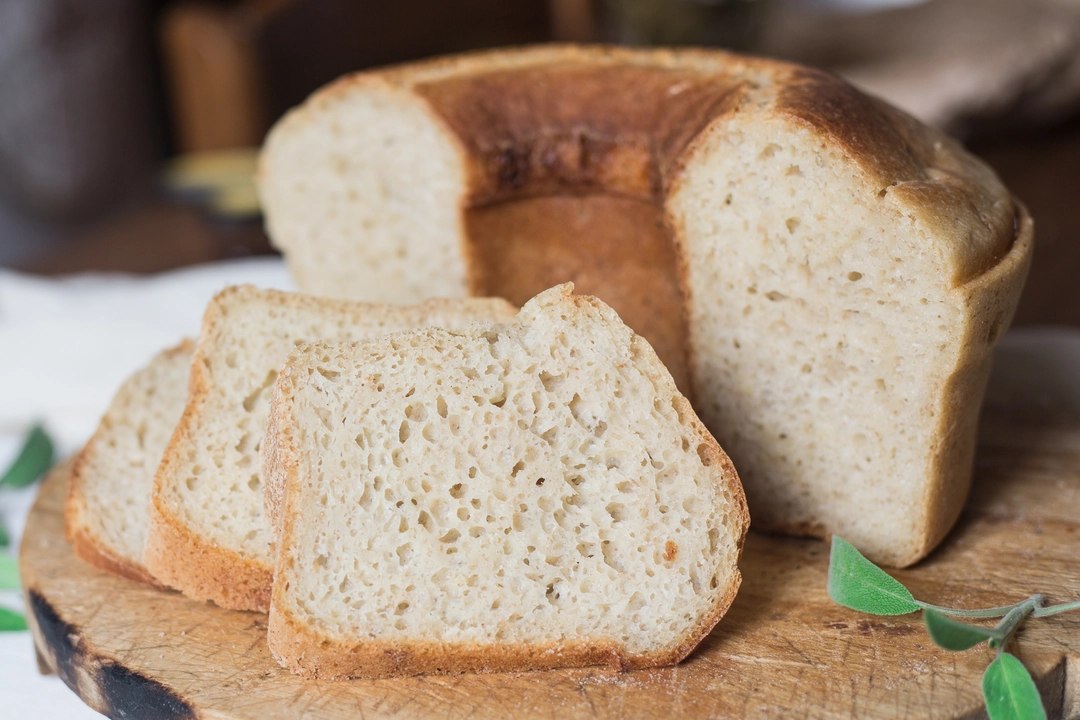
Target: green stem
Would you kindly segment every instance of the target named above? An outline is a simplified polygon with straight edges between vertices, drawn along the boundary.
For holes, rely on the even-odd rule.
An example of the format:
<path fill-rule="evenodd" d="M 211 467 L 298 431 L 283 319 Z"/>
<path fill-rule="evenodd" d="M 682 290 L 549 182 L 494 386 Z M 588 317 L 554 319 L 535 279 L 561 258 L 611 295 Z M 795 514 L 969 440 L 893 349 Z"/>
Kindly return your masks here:
<path fill-rule="evenodd" d="M 996 647 L 998 658 L 1004 653 L 1005 648 L 1025 618 L 1041 605 L 1044 599 L 1043 595 L 1036 595 L 1020 603 L 1003 618 L 995 628 L 1003 633 L 1002 639 L 996 643 L 991 640 L 991 647 Z"/>
<path fill-rule="evenodd" d="M 1080 601 L 1075 602 L 1046 607 L 1037 607 L 1033 612 L 1033 617 L 1044 617 L 1054 615 L 1063 612 L 1075 610 L 1080 610 Z"/>
<path fill-rule="evenodd" d="M 922 610 L 931 609 L 948 616 L 973 618 L 984 618 L 1001 617 L 1006 615 L 1027 601 L 1023 601 L 1006 606 L 992 608 L 968 610 L 956 609 L 938 606 L 920 601 L 916 600 L 914 601 Z"/>

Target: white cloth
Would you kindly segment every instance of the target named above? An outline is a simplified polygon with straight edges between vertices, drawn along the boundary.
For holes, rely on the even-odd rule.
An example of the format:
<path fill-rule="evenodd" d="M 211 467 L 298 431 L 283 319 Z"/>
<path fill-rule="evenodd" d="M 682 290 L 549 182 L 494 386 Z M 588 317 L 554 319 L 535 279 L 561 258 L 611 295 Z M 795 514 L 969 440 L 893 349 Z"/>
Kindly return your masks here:
<path fill-rule="evenodd" d="M 0 269 L 0 468 L 6 468 L 17 452 L 24 434 L 36 422 L 42 421 L 57 445 L 57 457 L 65 457 L 76 451 L 92 432 L 121 382 L 160 350 L 197 335 L 204 307 L 213 294 L 230 284 L 251 283 L 261 287 L 292 289 L 292 283 L 280 258 L 264 258 L 216 263 L 148 277 L 107 274 L 82 275 L 56 279 L 35 277 Z M 83 704 L 57 677 L 39 675 L 29 632 L 0 634 L 0 716 L 14 720 L 75 720 L 103 717 Z M 33 487 L 20 490 L 0 489 L 0 518 L 16 544 L 7 550 L 14 553 L 37 488 Z M 22 611 L 22 600 L 18 592 L 0 592 L 0 605 Z"/>

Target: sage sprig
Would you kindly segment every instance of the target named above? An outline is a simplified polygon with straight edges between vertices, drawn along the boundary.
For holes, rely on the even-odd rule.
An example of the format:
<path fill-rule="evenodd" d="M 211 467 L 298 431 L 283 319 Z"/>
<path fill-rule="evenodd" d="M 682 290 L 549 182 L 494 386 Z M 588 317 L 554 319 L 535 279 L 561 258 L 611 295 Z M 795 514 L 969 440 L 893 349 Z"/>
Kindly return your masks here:
<path fill-rule="evenodd" d="M 17 559 L 5 553 L 0 553 L 0 590 L 15 590 L 20 588 L 20 580 Z M 0 632 L 9 631 L 19 631 L 27 629 L 26 621 L 22 614 L 0 606 Z"/>
<path fill-rule="evenodd" d="M 989 717 L 993 720 L 1009 720 L 1046 719 L 1046 714 L 1033 679 L 1019 660 L 1004 650 L 1027 617 L 1044 617 L 1071 610 L 1080 610 L 1080 601 L 1046 607 L 1044 595 L 1038 594 L 1008 606 L 970 610 L 941 607 L 917 600 L 906 587 L 867 559 L 854 546 L 837 536 L 833 536 L 827 587 L 828 595 L 840 605 L 863 612 L 880 615 L 901 615 L 921 611 L 929 636 L 938 646 L 951 651 L 963 651 L 985 642 L 998 653 L 983 675 L 982 687 Z M 1002 618 L 993 628 L 960 622 L 957 618 Z"/>
<path fill-rule="evenodd" d="M 20 488 L 28 486 L 43 476 L 53 464 L 55 452 L 54 443 L 39 423 L 31 429 L 16 458 L 0 478 L 0 488 Z M 16 559 L 6 554 L 0 553 L 0 590 L 11 590 L 20 588 L 18 567 Z M 15 611 L 0 607 L 0 632 L 27 630 L 27 625 L 24 617 Z M 6 531 L 0 522 L 0 547 L 5 547 L 11 542 Z"/>
<path fill-rule="evenodd" d="M 0 553 L 0 590 L 15 590 L 21 587 L 17 559 L 5 553 Z M 0 632 L 27 630 L 27 625 L 24 616 L 17 612 L 0 606 Z"/>
<path fill-rule="evenodd" d="M 1047 717 L 1037 689 L 1028 672 L 1016 657 L 1008 653 L 1001 653 L 988 667 L 983 676 L 982 687 L 988 714 L 993 720 L 1014 720 L 1043 719 Z"/>
<path fill-rule="evenodd" d="M 5 553 L 0 553 L 0 590 L 20 589 L 20 583 L 18 565 L 15 558 Z"/>
<path fill-rule="evenodd" d="M 0 632 L 9 631 L 23 631 L 29 629 L 24 616 L 16 612 L 0 606 Z"/>
<path fill-rule="evenodd" d="M 0 487 L 24 487 L 32 483 L 43 475 L 53 465 L 54 453 L 54 446 L 52 441 L 39 423 L 33 427 L 27 437 L 17 457 L 0 479 Z"/>

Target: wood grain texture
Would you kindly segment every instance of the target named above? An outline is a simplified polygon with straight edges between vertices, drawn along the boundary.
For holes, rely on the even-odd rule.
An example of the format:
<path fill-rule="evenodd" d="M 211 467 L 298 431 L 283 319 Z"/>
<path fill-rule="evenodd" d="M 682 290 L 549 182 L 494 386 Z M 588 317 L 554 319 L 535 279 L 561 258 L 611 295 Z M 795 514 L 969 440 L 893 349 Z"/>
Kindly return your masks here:
<path fill-rule="evenodd" d="M 917 615 L 880 619 L 832 605 L 824 592 L 828 555 L 826 543 L 750 533 L 742 563 L 744 584 L 728 615 L 686 661 L 674 668 L 618 674 L 605 669 L 336 682 L 305 681 L 281 669 L 267 653 L 264 615 L 229 611 L 99 573 L 76 559 L 62 537 L 62 504 L 67 470 L 60 468 L 46 482 L 28 523 L 20 557 L 35 639 L 47 662 L 92 706 L 112 717 L 241 719 L 416 717 L 464 718 L 785 717 L 965 718 L 982 716 L 980 676 L 993 655 L 983 648 L 952 654 L 932 646 Z M 1001 605 L 1040 590 L 1054 603 L 1080 599 L 1080 424 L 1025 424 L 984 420 L 973 494 L 961 522 L 941 548 L 919 566 L 895 573 L 920 600 L 966 607 Z M 1035 675 L 1051 717 L 1080 718 L 1080 612 L 1028 622 L 1012 649 Z"/>

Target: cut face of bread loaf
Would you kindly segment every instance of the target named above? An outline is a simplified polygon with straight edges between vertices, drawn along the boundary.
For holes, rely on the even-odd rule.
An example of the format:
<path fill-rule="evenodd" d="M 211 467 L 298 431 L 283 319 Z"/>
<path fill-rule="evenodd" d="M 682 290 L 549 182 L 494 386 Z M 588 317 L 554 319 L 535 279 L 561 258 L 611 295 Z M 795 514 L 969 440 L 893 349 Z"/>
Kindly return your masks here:
<path fill-rule="evenodd" d="M 184 409 L 194 343 L 186 339 L 182 344 L 159 354 L 146 366 L 127 379 L 118 391 L 97 430 L 77 457 L 73 467 L 65 509 L 65 532 L 79 558 L 105 572 L 152 585 L 159 584 L 142 563 L 142 554 L 147 532 L 147 515 L 154 475 L 174 429 Z"/>
<path fill-rule="evenodd" d="M 196 599 L 209 600 L 228 608 L 267 611 L 274 561 L 273 536 L 263 514 L 263 489 L 259 471 L 259 455 L 272 388 L 280 367 L 295 346 L 306 341 L 329 340 L 341 342 L 431 325 L 461 327 L 477 320 L 506 320 L 516 312 L 507 302 L 495 299 L 434 300 L 412 307 L 345 302 L 243 286 L 225 290 L 213 299 L 207 308 L 191 368 L 190 397 L 156 474 L 144 558 L 146 566 L 160 581 Z"/>
<path fill-rule="evenodd" d="M 627 328 L 610 308 L 592 297 L 574 296 L 568 285 L 551 289 L 528 303 L 512 323 L 454 331 L 427 329 L 349 345 L 314 344 L 294 351 L 276 386 L 264 456 L 268 503 L 281 535 L 268 639 L 278 661 L 297 673 L 322 678 L 534 669 L 597 664 L 636 669 L 679 662 L 724 614 L 740 585 L 737 564 L 748 522 L 744 497 L 733 465 L 696 417 L 647 342 Z"/>
<path fill-rule="evenodd" d="M 285 252 L 300 287 L 342 297 L 419 299 L 429 286 L 503 296 L 517 303 L 565 279 L 605 300 L 651 342 L 741 471 L 757 526 L 801 534 L 841 534 L 877 562 L 905 566 L 923 557 L 943 537 L 960 512 L 970 480 L 978 413 L 993 347 L 1011 320 L 1032 254 L 1031 218 L 988 168 L 951 140 L 820 71 L 718 52 L 547 47 L 461 56 L 346 77 L 318 93 L 274 127 L 263 152 L 259 184 L 271 239 Z M 378 281 L 397 273 L 412 279 L 390 287 Z"/>
<path fill-rule="evenodd" d="M 990 245 L 994 223 L 1013 223 L 1008 195 L 980 197 L 979 190 L 998 186 L 989 170 L 966 155 L 951 152 L 945 141 L 921 136 L 913 122 L 886 109 L 869 106 L 907 144 L 910 166 L 878 178 L 868 177 L 835 149 L 821 148 L 818 129 L 782 132 L 783 122 L 750 112 L 704 140 L 697 152 L 710 157 L 709 164 L 690 163 L 668 198 L 686 268 L 691 366 L 701 415 L 739 464 L 757 527 L 817 535 L 840 534 L 877 562 L 906 566 L 927 554 L 955 522 L 966 497 L 975 448 L 976 426 L 994 345 L 1010 321 L 1026 272 L 1030 249 L 1030 224 L 1018 247 Z M 892 185 L 888 177 L 912 178 Z"/>

